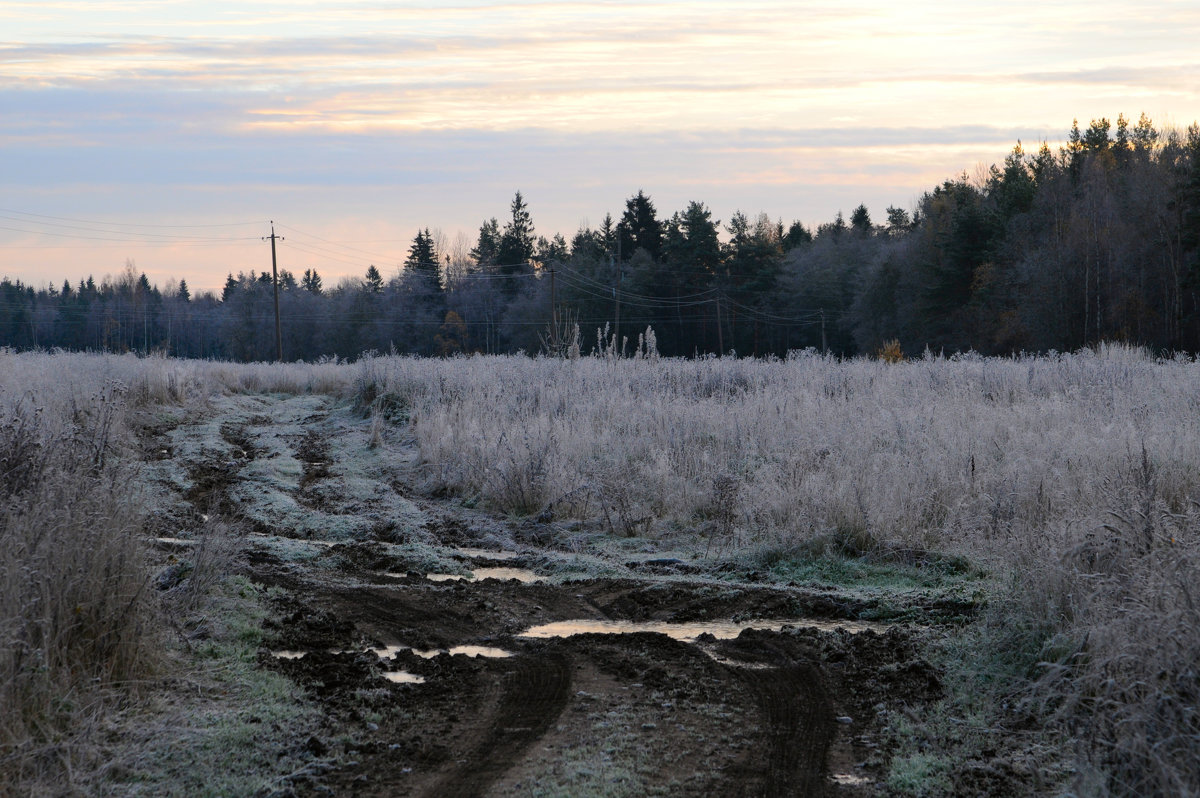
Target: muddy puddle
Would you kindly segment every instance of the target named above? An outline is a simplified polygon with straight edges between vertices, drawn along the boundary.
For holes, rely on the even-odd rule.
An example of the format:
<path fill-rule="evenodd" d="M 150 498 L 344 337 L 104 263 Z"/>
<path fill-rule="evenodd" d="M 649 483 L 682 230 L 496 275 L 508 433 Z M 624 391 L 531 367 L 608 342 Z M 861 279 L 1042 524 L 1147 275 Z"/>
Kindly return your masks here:
<path fill-rule="evenodd" d="M 692 642 L 706 633 L 717 639 L 734 639 L 747 629 L 777 631 L 787 626 L 802 628 L 814 628 L 823 631 L 845 630 L 852 633 L 869 631 L 884 632 L 888 627 L 884 624 L 860 621 L 847 621 L 804 619 L 769 620 L 765 619 L 748 621 L 716 621 L 690 622 L 591 620 L 572 620 L 554 622 L 531 627 L 517 636 L 525 638 L 540 639 L 567 637 L 584 634 L 607 634 L 614 635 L 647 632 L 659 633 L 683 642 Z"/>
<path fill-rule="evenodd" d="M 456 548 L 453 553 L 469 559 L 481 559 L 503 561 L 511 560 L 520 556 L 520 552 L 510 551 L 497 551 L 474 548 Z"/>
<path fill-rule="evenodd" d="M 456 655 L 465 655 L 471 657 L 496 658 L 507 658 L 512 657 L 513 653 L 500 648 L 494 647 L 471 645 L 463 645 L 444 649 L 438 649 L 424 650 L 412 649 L 413 654 L 426 659 L 431 659 L 443 654 Z"/>
<path fill-rule="evenodd" d="M 252 532 L 246 535 L 247 539 L 269 543 L 294 544 L 304 544 L 311 545 L 323 548 L 330 548 L 334 546 L 354 542 L 345 540 L 327 540 L 297 537 L 289 537 L 265 534 L 258 532 Z"/>
<path fill-rule="evenodd" d="M 477 645 L 461 645 L 439 649 L 419 649 L 404 645 L 391 645 L 382 647 L 363 649 L 326 649 L 330 654 L 354 654 L 362 651 L 376 654 L 380 659 L 389 660 L 402 652 L 411 652 L 415 655 L 424 659 L 432 659 L 441 655 L 492 658 L 508 658 L 515 655 L 511 652 L 497 647 Z M 270 655 L 277 659 L 299 659 L 311 652 L 308 650 L 273 650 Z"/>
<path fill-rule="evenodd" d="M 426 681 L 425 677 L 407 672 L 403 671 L 390 671 L 384 673 L 382 677 L 391 682 L 401 684 L 424 684 Z"/>
<path fill-rule="evenodd" d="M 486 567 L 474 569 L 468 575 L 456 574 L 427 573 L 423 575 L 425 579 L 436 582 L 455 581 L 480 581 L 486 579 L 495 579 L 501 581 L 515 580 L 527 584 L 546 581 L 546 577 L 537 574 L 530 570 L 526 569 L 503 567 Z M 387 576 L 398 578 L 404 578 L 406 574 L 388 573 Z"/>
<path fill-rule="evenodd" d="M 398 645 L 393 645 L 381 648 L 369 649 L 383 659 L 390 659 L 399 653 L 411 651 L 415 655 L 424 659 L 431 659 L 444 654 L 452 656 L 463 655 L 470 657 L 499 658 L 513 657 L 513 653 L 497 647 L 474 645 L 462 645 L 441 649 L 419 649 L 408 646 Z"/>

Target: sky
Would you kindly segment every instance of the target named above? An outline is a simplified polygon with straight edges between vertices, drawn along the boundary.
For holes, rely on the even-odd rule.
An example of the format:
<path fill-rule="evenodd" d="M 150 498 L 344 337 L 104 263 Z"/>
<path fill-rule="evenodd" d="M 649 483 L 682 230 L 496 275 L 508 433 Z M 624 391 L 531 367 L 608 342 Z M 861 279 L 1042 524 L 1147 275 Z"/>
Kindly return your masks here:
<path fill-rule="evenodd" d="M 184 278 L 193 290 L 218 289 L 229 272 L 270 269 L 270 220 L 276 225 L 280 269 L 317 269 L 328 285 L 374 266 L 395 274 L 419 228 L 438 229 L 447 245 L 469 248 L 483 220 L 507 218 L 514 191 L 525 196 L 538 235 L 571 237 L 581 225 L 596 226 L 640 189 L 650 195 L 662 219 L 700 200 L 724 223 L 737 211 L 815 226 L 864 203 L 879 222 L 890 205 L 911 208 L 923 192 L 945 180 L 1001 161 L 1019 139 L 1027 148 L 1062 142 L 1073 120 L 1146 114 L 1159 126 L 1185 127 L 1200 118 L 1200 2 L 839 2 L 656 0 L 389 2 L 378 0 L 99 1 L 95 0 L 0 1 L 0 275 L 37 285 L 120 274 L 128 260 L 160 287 Z"/>

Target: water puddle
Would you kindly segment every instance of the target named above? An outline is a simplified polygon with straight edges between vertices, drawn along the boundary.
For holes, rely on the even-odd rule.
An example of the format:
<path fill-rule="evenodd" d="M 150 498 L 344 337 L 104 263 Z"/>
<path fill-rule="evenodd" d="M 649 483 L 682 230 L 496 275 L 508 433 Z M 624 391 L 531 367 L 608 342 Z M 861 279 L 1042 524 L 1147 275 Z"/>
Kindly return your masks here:
<path fill-rule="evenodd" d="M 454 550 L 455 553 L 464 557 L 471 559 L 486 559 L 503 561 L 513 559 L 521 555 L 519 552 L 511 551 L 495 551 L 483 549 L 471 548 L 460 548 Z"/>
<path fill-rule="evenodd" d="M 298 659 L 304 656 L 308 651 L 290 650 L 278 650 L 270 652 L 272 656 L 278 659 Z"/>
<path fill-rule="evenodd" d="M 410 650 L 411 647 L 399 645 L 391 645 L 380 648 L 373 648 L 368 650 L 377 655 L 380 659 L 390 659 L 400 652 Z M 350 652 L 341 652 L 344 653 L 352 653 Z"/>
<path fill-rule="evenodd" d="M 500 658 L 506 658 L 514 656 L 511 652 L 496 647 L 473 645 L 462 645 L 451 647 L 447 649 L 433 649 L 423 650 L 401 645 L 391 645 L 386 647 L 369 649 L 383 659 L 390 659 L 400 652 L 410 651 L 417 656 L 426 659 L 431 659 L 443 654 L 453 655 L 465 655 L 471 657 Z"/>
<path fill-rule="evenodd" d="M 246 537 L 250 539 L 258 540 L 269 544 L 273 543 L 294 544 L 307 544 L 324 548 L 332 547 L 350 541 L 336 541 L 300 538 L 296 538 L 258 533 L 249 533 Z"/>
<path fill-rule="evenodd" d="M 480 568 L 473 571 L 476 580 L 489 579 L 494 579 L 505 581 L 514 579 L 523 583 L 531 583 L 545 581 L 545 577 L 539 575 L 528 569 L 498 567 Z"/>
<path fill-rule="evenodd" d="M 545 577 L 541 576 L 530 570 L 526 569 L 502 567 L 486 567 L 473 570 L 469 575 L 428 573 L 423 576 L 430 581 L 438 582 L 468 580 L 477 581 L 488 579 L 494 579 L 502 581 L 515 580 L 526 584 L 545 581 Z M 401 574 L 388 573 L 387 576 L 403 578 Z"/>
<path fill-rule="evenodd" d="M 384 673 L 382 677 L 391 682 L 401 684 L 422 684 L 426 682 L 425 677 L 407 672 L 403 671 L 390 671 Z"/>
<path fill-rule="evenodd" d="M 692 642 L 702 635 L 709 634 L 718 639 L 734 639 L 745 629 L 778 631 L 787 626 L 802 628 L 814 628 L 824 631 L 842 629 L 855 633 L 871 630 L 883 632 L 887 627 L 882 624 L 859 621 L 840 621 L 805 619 L 785 619 L 787 620 L 717 621 L 674 623 L 662 621 L 647 621 L 643 622 L 600 620 L 576 620 L 553 622 L 533 627 L 517 636 L 521 637 L 541 639 L 587 634 L 627 634 L 639 632 L 656 632 L 684 642 Z"/>
<path fill-rule="evenodd" d="M 495 647 L 468 645 L 462 645 L 444 649 L 422 650 L 412 649 L 413 653 L 422 658 L 431 659 L 442 654 L 457 655 L 465 655 L 471 657 L 498 658 L 508 658 L 514 656 L 511 652 Z"/>

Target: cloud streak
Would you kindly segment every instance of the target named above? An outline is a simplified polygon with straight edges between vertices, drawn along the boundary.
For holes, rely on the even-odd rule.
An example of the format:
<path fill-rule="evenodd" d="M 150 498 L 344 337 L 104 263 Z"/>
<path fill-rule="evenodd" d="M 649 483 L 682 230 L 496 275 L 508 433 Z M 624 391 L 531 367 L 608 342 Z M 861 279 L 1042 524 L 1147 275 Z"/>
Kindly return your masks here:
<path fill-rule="evenodd" d="M 1072 118 L 1147 113 L 1189 122 L 1200 116 L 1200 11 L 1190 2 L 1162 2 L 1152 12 L 1119 2 L 1037 4 L 848 2 L 820 5 L 783 0 L 461 2 L 414 7 L 389 0 L 215 0 L 201 4 L 162 0 L 131 2 L 0 2 L 0 134 L 1 204 L 49 213 L 63 207 L 85 218 L 117 208 L 136 221 L 231 213 L 251 218 L 285 215 L 362 234 L 373 226 L 402 239 L 425 225 L 472 231 L 484 216 L 502 215 L 513 190 L 523 188 L 540 214 L 539 231 L 569 233 L 585 218 L 596 221 L 640 187 L 650 191 L 665 213 L 699 198 L 724 219 L 737 208 L 818 223 L 862 201 L 878 214 L 886 204 L 907 204 L 925 188 L 978 163 L 1000 160 L 1018 138 L 1027 144 L 1060 137 Z M 47 243 L 22 238 L 26 258 Z"/>

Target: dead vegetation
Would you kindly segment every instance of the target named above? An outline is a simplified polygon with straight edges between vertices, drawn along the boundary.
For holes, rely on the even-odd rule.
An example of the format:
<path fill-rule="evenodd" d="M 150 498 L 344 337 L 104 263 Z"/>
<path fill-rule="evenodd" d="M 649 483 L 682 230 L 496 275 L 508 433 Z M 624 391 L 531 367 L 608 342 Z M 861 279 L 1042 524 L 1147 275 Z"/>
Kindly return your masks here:
<path fill-rule="evenodd" d="M 1200 464 L 1200 374 L 1187 358 L 1158 361 L 1137 350 L 1108 348 L 1074 355 L 1006 360 L 965 357 L 841 362 L 811 354 L 784 362 L 482 358 L 433 361 L 381 357 L 354 364 L 259 366 L 0 352 L 0 699 L 0 770 L 16 793 L 69 784 L 90 767 L 86 733 L 112 708 L 126 704 L 160 663 L 156 642 L 163 631 L 195 647 L 213 633 L 202 607 L 232 566 L 241 508 L 230 503 L 229 489 L 264 453 L 242 419 L 219 428 L 223 454 L 192 459 L 183 497 L 214 519 L 189 530 L 199 544 L 169 572 L 147 569 L 128 413 L 165 404 L 211 408 L 223 393 L 323 394 L 360 407 L 363 437 L 381 460 L 394 455 L 396 428 L 416 434 L 424 480 L 404 489 L 504 514 L 537 528 L 529 539 L 555 541 L 546 524 L 572 524 L 568 549 L 594 534 L 655 540 L 691 534 L 714 561 L 756 560 L 767 570 L 822 557 L 877 563 L 938 560 L 978 563 L 996 580 L 986 614 L 946 650 L 953 676 L 937 722 L 897 721 L 893 791 L 934 794 L 972 785 L 1038 728 L 1036 761 L 1069 763 L 1037 789 L 1085 794 L 1200 794 L 1200 698 L 1195 663 L 1200 660 Z M 293 436 L 298 494 L 312 493 L 331 480 L 335 457 L 325 430 Z M 952 735 L 971 740 L 969 748 L 953 748 Z"/>
<path fill-rule="evenodd" d="M 123 433 L 124 390 L 111 382 L 85 400 L 70 401 L 71 414 L 58 414 L 36 390 L 17 396 L 0 391 L 0 707 L 0 771 L 8 782 L 31 792 L 57 788 L 65 774 L 88 768 L 89 751 L 71 733 L 87 727 L 151 673 L 157 660 L 153 641 L 157 628 L 154 598 L 143 563 L 138 505 L 131 486 L 132 471 L 121 461 L 119 436 Z"/>

